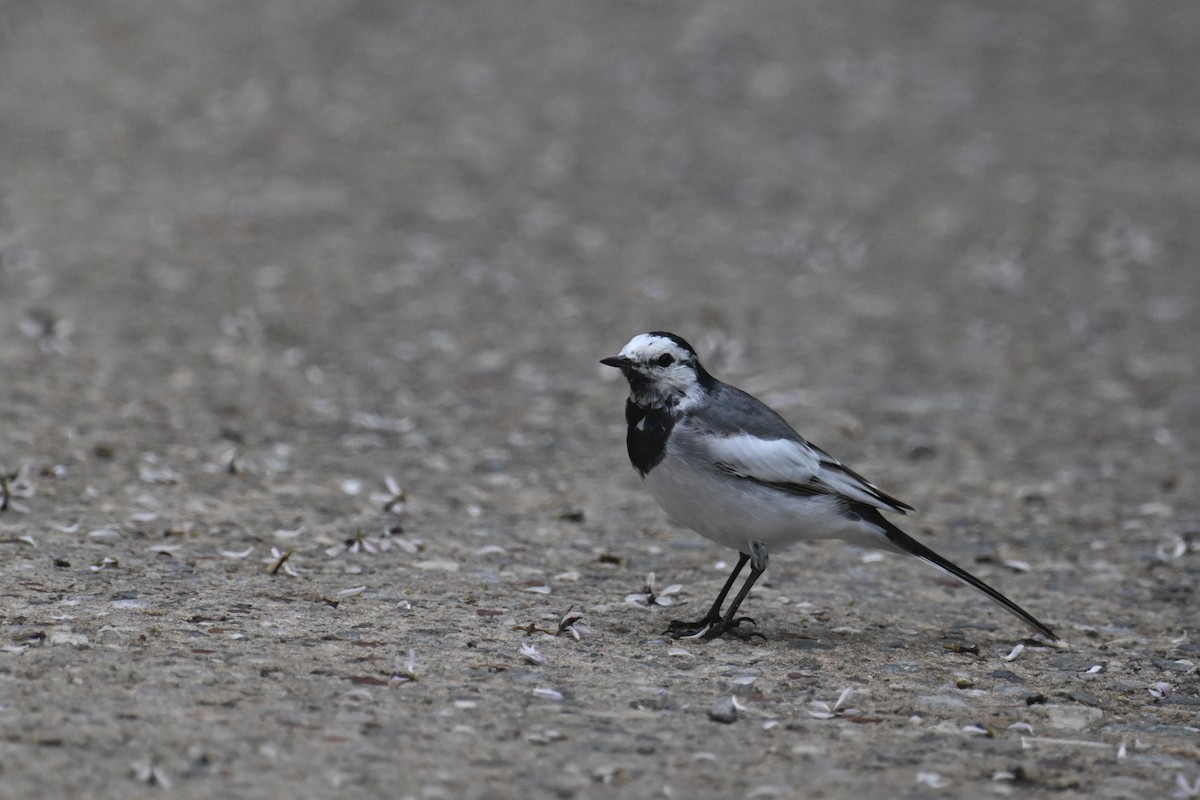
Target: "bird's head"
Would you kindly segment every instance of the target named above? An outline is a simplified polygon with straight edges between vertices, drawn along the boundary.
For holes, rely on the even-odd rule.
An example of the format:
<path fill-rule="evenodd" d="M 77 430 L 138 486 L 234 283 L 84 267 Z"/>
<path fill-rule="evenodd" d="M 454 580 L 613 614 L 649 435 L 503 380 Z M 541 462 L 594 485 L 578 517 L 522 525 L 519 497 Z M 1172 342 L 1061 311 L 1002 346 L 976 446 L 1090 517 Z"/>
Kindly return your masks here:
<path fill-rule="evenodd" d="M 631 398 L 636 405 L 647 407 L 686 407 L 698 401 L 704 390 L 713 380 L 700 364 L 695 351 L 684 339 L 672 333 L 657 331 L 637 335 L 615 356 L 602 359 L 599 363 L 619 368 L 630 384 Z"/>

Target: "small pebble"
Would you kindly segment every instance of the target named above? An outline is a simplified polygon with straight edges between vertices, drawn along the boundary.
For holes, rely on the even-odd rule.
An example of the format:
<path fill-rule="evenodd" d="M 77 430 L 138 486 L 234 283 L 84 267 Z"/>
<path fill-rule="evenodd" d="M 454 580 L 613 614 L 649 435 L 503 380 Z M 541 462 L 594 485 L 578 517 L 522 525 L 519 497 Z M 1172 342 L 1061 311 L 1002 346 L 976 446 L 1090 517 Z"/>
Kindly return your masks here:
<path fill-rule="evenodd" d="M 1074 690 L 1067 695 L 1071 700 L 1088 706 L 1097 707 L 1101 706 L 1102 702 L 1098 696 L 1090 692 L 1082 690 Z"/>
<path fill-rule="evenodd" d="M 732 698 L 727 697 L 716 701 L 710 708 L 707 713 L 709 718 L 716 722 L 724 724 L 731 724 L 737 721 L 737 710 L 733 702 Z"/>
<path fill-rule="evenodd" d="M 1080 732 L 1101 721 L 1104 715 L 1101 709 L 1086 706 L 1046 705 L 1042 707 L 1051 727 L 1061 731 Z"/>

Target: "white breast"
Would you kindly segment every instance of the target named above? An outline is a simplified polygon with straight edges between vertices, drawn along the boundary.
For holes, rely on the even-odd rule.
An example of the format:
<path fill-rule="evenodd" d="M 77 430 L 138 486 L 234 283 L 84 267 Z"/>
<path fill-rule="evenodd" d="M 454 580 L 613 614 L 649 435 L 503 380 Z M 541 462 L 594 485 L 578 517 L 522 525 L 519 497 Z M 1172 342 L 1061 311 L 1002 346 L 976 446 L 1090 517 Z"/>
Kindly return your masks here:
<path fill-rule="evenodd" d="M 797 541 L 838 537 L 864 546 L 892 548 L 877 526 L 848 518 L 839 512 L 840 499 L 831 495 L 800 495 L 773 488 L 725 473 L 696 455 L 694 449 L 686 447 L 687 434 L 680 438 L 676 429 L 663 460 L 643 478 L 647 490 L 673 519 L 715 542 L 748 554 L 751 541 L 763 542 L 773 552 Z"/>

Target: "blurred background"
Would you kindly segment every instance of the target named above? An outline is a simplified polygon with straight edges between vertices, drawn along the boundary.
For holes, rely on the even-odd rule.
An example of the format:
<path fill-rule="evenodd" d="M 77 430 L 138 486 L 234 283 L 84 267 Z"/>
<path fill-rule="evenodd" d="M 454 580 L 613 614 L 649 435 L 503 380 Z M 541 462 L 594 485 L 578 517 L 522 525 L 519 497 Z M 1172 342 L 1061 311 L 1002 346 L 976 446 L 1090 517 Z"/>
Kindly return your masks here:
<path fill-rule="evenodd" d="M 23 470 L 28 516 L 3 518 L 12 538 L 31 532 L 75 567 L 120 553 L 124 579 L 186 602 L 225 602 L 230 585 L 186 571 L 245 541 L 270 545 L 272 529 L 305 527 L 311 579 L 320 550 L 378 522 L 364 500 L 390 472 L 410 496 L 409 521 L 435 570 L 463 565 L 437 582 L 392 563 L 363 574 L 381 588 L 411 580 L 428 613 L 457 614 L 468 590 L 507 607 L 523 586 L 613 551 L 627 559 L 611 580 L 584 571 L 580 603 L 634 590 L 647 570 L 684 570 L 707 593 L 713 547 L 668 525 L 638 489 L 623 452 L 623 383 L 596 363 L 642 330 L 669 329 L 691 340 L 714 373 L 763 397 L 818 443 L 922 511 L 911 530 L 965 563 L 1025 562 L 1018 601 L 1069 631 L 1168 638 L 1196 628 L 1191 597 L 1200 527 L 1198 344 L 1200 340 L 1200 6 L 1193 2 L 543 2 L 35 2 L 0 2 L 0 468 Z M 868 566 L 846 550 L 811 549 L 803 559 L 771 561 L 780 584 L 862 627 L 876 611 L 844 602 L 846 570 L 863 596 L 916 592 L 918 566 Z M 976 624 L 980 605 L 950 608 L 936 586 L 937 621 L 918 611 L 903 624 Z M 144 548 L 175 531 L 189 532 L 172 572 Z M 41 554 L 9 566 L 54 587 L 68 579 Z M 126 534 L 118 545 L 79 537 L 113 525 Z M 812 622 L 778 616 L 784 637 Z M 82 519 L 78 535 L 49 527 Z M 258 562 L 237 580 L 261 580 Z M 481 624 L 465 609 L 463 631 Z"/>
<path fill-rule="evenodd" d="M 9 0 L 0 11 L 0 200 L 0 356 L 8 430 L 36 427 L 49 407 L 59 424 L 96 414 L 136 439 L 150 419 L 182 438 L 278 436 L 279 426 L 377 429 L 425 444 L 508 449 L 552 436 L 560 446 L 526 456 L 531 467 L 565 449 L 567 467 L 612 433 L 587 409 L 608 409 L 619 427 L 619 388 L 594 363 L 643 329 L 670 329 L 694 340 L 716 373 L 764 394 L 798 422 L 862 433 L 857 417 L 896 418 L 919 449 L 959 439 L 946 417 L 1005 426 L 988 456 L 1037 483 L 1086 466 L 1057 448 L 1116 446 L 1104 456 L 1110 476 L 1149 462 L 1119 443 L 1149 440 L 1156 465 L 1195 448 L 1200 392 L 1195 392 L 1200 194 L 1200 67 L 1194 3 L 1071 3 L 1040 4 L 728 3 L 510 4 L 414 2 L 42 4 Z M 37 447 L 69 448 L 57 426 L 6 442 L 12 462 L 36 456 Z"/>
<path fill-rule="evenodd" d="M 620 449 L 622 387 L 595 362 L 644 329 L 670 329 L 693 340 L 714 372 L 766 397 L 813 438 L 857 464 L 891 463 L 879 482 L 922 506 L 990 491 L 999 508 L 1077 488 L 1088 493 L 1059 501 L 1087 525 L 1123 525 L 1147 504 L 1188 530 L 1196 523 L 1194 474 L 1200 404 L 1196 383 L 1200 233 L 1200 67 L 1194 3 L 1162 3 L 1150 15 L 1133 3 L 724 4 L 262 3 L 41 4 L 12 0 L 0 11 L 0 153 L 0 315 L 7 462 L 93 461 L 96 446 L 130 469 L 150 455 L 186 463 L 231 442 L 249 452 L 293 440 L 314 476 L 357 461 L 420 485 L 435 464 L 450 496 L 466 474 L 507 474 L 506 488 L 552 487 L 534 503 L 597 504 L 595 486 L 629 474 Z"/>
<path fill-rule="evenodd" d="M 517 364 L 576 386 L 595 360 L 644 328 L 669 328 L 698 340 L 717 336 L 764 381 L 886 395 L 1032 392 L 1036 384 L 1103 372 L 1107 397 L 1079 396 L 1078 403 L 1139 402 L 1195 422 L 1197 393 L 1170 393 L 1163 384 L 1192 366 L 1200 177 L 1200 54 L 1193 45 L 1194 4 L 1165 2 L 1149 15 L 1133 3 L 985 4 L 688 4 L 291 3 L 42 4 L 12 0 L 0 11 L 3 291 L 8 365 L 30 357 L 15 329 L 53 328 L 89 367 L 72 373 L 109 383 L 116 405 L 154 389 L 121 374 L 154 375 L 211 409 L 226 403 L 248 414 L 268 394 L 274 419 L 312 412 L 304 397 L 412 414 L 467 372 L 483 386 L 508 380 Z M 235 360 L 229 350 L 252 345 L 262 358 Z M 323 390 L 298 377 L 315 368 L 325 377 Z"/>

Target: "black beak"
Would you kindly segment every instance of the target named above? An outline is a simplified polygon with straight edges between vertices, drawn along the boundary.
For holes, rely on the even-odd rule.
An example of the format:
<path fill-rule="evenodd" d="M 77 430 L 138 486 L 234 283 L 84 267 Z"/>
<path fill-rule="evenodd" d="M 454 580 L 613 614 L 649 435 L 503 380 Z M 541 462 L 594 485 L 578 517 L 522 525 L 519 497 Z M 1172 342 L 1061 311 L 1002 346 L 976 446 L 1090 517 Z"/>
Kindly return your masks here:
<path fill-rule="evenodd" d="M 614 356 L 601 359 L 599 363 L 609 366 L 623 369 L 632 365 L 632 360 L 623 356 Z"/>

